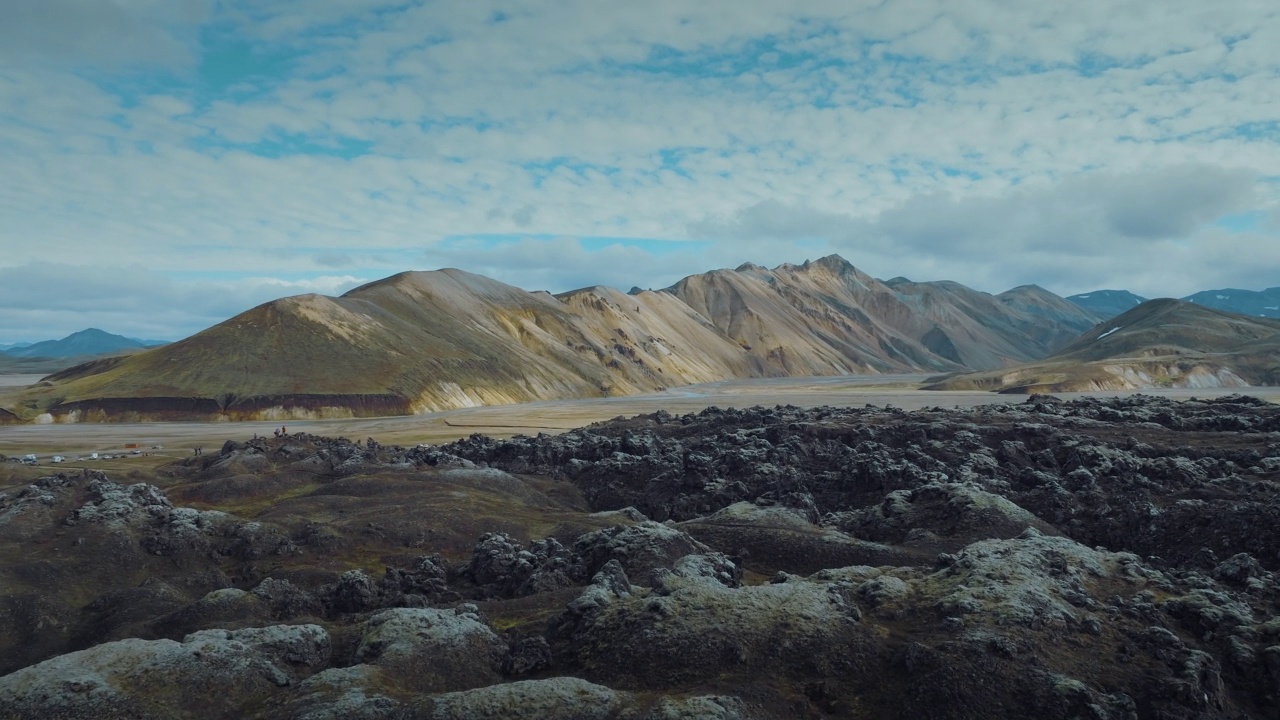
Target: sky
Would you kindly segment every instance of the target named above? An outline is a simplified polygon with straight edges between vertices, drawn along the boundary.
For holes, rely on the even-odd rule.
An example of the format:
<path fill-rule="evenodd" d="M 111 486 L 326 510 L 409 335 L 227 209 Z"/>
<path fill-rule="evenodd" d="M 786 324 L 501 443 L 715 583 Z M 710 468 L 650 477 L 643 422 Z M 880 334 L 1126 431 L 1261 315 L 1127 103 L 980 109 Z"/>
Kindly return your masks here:
<path fill-rule="evenodd" d="M 90 326 L 145 339 L 178 339 L 272 298 L 308 292 L 332 294 L 402 271 L 457 267 L 529 289 L 565 290 L 594 284 L 661 289 L 686 275 L 748 262 L 771 266 L 837 253 L 873 276 L 957 281 L 990 293 L 1033 282 L 1062 295 L 1113 287 L 1156 298 L 1225 287 L 1261 289 L 1280 284 L 1280 5 L 1272 0 L 790 0 L 579 0 L 428 2 L 368 0 L 4 0 L 0 16 L 0 343 L 48 339 Z"/>

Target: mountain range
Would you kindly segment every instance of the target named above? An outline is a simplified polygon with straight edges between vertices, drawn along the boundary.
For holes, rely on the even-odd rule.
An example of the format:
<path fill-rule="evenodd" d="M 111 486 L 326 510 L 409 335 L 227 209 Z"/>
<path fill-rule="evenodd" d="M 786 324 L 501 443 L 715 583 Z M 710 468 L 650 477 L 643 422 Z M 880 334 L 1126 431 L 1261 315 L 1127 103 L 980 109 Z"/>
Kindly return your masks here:
<path fill-rule="evenodd" d="M 1212 291 L 1183 300 L 1147 300 L 1126 291 L 1104 290 L 1064 299 L 1032 284 L 992 295 L 948 281 L 877 280 L 834 255 L 771 269 L 752 264 L 691 275 L 660 291 L 593 286 L 563 293 L 531 292 L 458 269 L 401 273 L 333 297 L 311 294 L 270 301 L 178 342 L 144 350 L 128 339 L 88 329 L 56 343 L 64 352 L 117 351 L 55 373 L 29 388 L 0 399 L 0 416 L 11 422 L 188 419 L 281 419 L 415 414 L 470 406 L 633 394 L 733 378 L 911 373 L 945 374 L 931 388 L 1013 392 L 1055 392 L 1174 386 L 1203 387 L 1280 383 L 1280 321 L 1207 307 L 1212 301 L 1269 310 L 1270 292 Z M 37 343 L 19 351 L 31 355 L 54 351 L 50 343 Z"/>
<path fill-rule="evenodd" d="M 1182 298 L 1182 300 L 1206 307 L 1254 317 L 1280 318 L 1280 286 L 1260 291 L 1238 289 L 1223 289 L 1202 291 Z M 1145 298 L 1124 290 L 1099 290 L 1093 292 L 1069 296 L 1067 300 L 1106 319 L 1111 319 L 1147 301 Z"/>
<path fill-rule="evenodd" d="M 1101 318 L 1041 288 L 1026 285 L 995 296 L 949 282 L 879 281 L 835 255 L 799 265 L 785 264 L 772 269 L 749 265 L 691 276 L 664 290 L 627 293 L 600 285 L 559 294 L 527 291 L 457 269 L 403 273 L 359 287 L 338 298 L 307 294 L 268 302 L 179 342 L 126 356 L 101 359 L 60 372 L 5 404 L 14 417 L 29 420 L 42 413 L 62 421 L 182 418 L 286 418 L 419 413 L 468 406 L 558 398 L 621 395 L 730 378 L 981 370 L 1031 361 L 1062 349 Z"/>
<path fill-rule="evenodd" d="M 1211 308 L 1187 300 L 1161 299 L 1148 301 L 1093 328 L 1071 344 L 1045 359 L 991 371 L 959 375 L 931 385 L 928 389 L 955 390 L 989 390 L 1018 393 L 1044 393 L 1173 387 L 1209 388 L 1280 384 L 1280 320 L 1252 317 Z"/>
<path fill-rule="evenodd" d="M 155 341 L 147 341 L 130 338 L 106 332 L 96 328 L 90 328 L 70 334 L 62 339 L 14 345 L 0 350 L 4 354 L 14 358 L 64 358 L 97 355 L 132 350 L 138 350 L 163 343 Z"/>

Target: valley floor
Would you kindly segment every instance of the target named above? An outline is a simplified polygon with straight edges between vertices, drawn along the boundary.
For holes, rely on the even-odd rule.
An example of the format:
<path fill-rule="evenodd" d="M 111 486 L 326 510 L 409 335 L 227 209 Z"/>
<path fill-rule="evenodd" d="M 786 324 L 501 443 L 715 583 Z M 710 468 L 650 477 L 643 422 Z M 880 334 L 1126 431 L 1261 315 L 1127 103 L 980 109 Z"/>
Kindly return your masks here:
<path fill-rule="evenodd" d="M 674 414 L 697 412 L 708 407 L 741 408 L 756 406 L 794 405 L 807 408 L 827 405 L 835 407 L 890 406 L 910 410 L 932 407 L 972 407 L 989 404 L 1016 404 L 1026 397 L 978 391 L 923 391 L 929 375 L 875 375 L 865 376 L 747 379 L 684 386 L 657 393 L 624 397 L 547 401 L 515 405 L 476 407 L 415 416 L 297 421 L 282 421 L 290 432 L 357 438 L 372 436 L 383 442 L 405 445 L 450 442 L 479 432 L 493 437 L 509 437 L 519 434 L 556 433 L 617 417 L 665 410 Z M 60 454 L 73 457 L 94 452 L 117 452 L 130 443 L 146 449 L 159 444 L 164 448 L 151 457 L 67 464 L 67 468 L 113 469 L 125 463 L 131 469 L 154 466 L 190 454 L 195 446 L 214 451 L 228 439 L 240 441 L 255 434 L 270 437 L 281 424 L 271 422 L 187 423 L 136 423 L 0 426 L 0 454 L 16 457 L 35 452 L 43 455 Z M 1060 393 L 1060 398 L 1113 397 L 1141 394 L 1178 399 L 1194 397 L 1211 398 L 1238 392 L 1280 403 L 1280 387 L 1193 389 L 1179 388 L 1098 393 Z"/>

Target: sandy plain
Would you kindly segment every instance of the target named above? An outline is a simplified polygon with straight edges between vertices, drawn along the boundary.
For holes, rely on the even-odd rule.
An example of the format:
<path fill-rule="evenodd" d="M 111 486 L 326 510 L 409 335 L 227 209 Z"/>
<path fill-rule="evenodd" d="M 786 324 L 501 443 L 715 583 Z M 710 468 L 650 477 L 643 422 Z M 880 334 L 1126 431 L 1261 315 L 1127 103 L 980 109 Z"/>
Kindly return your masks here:
<path fill-rule="evenodd" d="M 547 401 L 513 405 L 477 407 L 413 416 L 293 421 L 283 423 L 288 431 L 360 439 L 371 437 L 385 444 L 412 445 L 422 443 L 439 444 L 478 433 L 505 438 L 518 434 L 555 433 L 620 416 L 631 416 L 663 409 L 675 415 L 699 411 L 710 406 L 744 408 L 758 405 L 837 406 L 890 406 L 909 410 L 930 407 L 969 407 L 987 404 L 1024 402 L 1027 397 L 976 391 L 926 391 L 918 389 L 929 376 L 923 375 L 868 376 L 734 380 L 679 387 L 659 393 L 613 398 Z M 215 453 L 226 440 L 241 440 L 272 433 L 281 423 L 262 421 L 241 422 L 162 422 L 158 423 L 21 425 L 0 427 L 0 453 L 12 457 L 32 453 L 41 454 L 41 465 L 48 465 L 50 455 L 59 454 L 72 458 L 93 452 L 118 454 L 130 443 L 148 455 L 64 463 L 67 468 L 91 467 L 106 470 L 142 469 L 156 466 L 193 453 L 196 446 Z M 1280 403 L 1280 387 L 1143 390 L 1145 394 L 1176 398 L 1209 397 L 1242 392 Z M 1117 391 L 1090 395 L 1111 396 L 1134 394 L 1139 391 Z M 1058 393 L 1063 400 L 1087 395 L 1083 393 Z"/>

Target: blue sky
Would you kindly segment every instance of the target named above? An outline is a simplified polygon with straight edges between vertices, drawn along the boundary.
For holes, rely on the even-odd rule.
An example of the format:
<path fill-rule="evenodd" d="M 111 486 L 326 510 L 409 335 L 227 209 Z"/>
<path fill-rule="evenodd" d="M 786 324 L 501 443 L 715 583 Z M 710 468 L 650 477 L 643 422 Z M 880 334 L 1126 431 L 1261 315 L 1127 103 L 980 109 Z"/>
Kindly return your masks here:
<path fill-rule="evenodd" d="M 663 287 L 687 274 L 748 261 L 771 266 L 837 252 L 874 276 L 955 280 L 992 293 L 1031 282 L 1065 294 L 1117 286 L 1154 298 L 1211 288 L 1280 286 L 1280 5 L 1244 0 L 1082 0 L 1068 4 L 1024 0 L 728 1 L 383 2 L 379 0 L 8 0 L 0 8 L 0 343 L 41 339 L 92 326 L 139 337 L 178 338 L 274 297 L 302 292 L 335 293 L 402 270 L 457 266 L 531 289 L 563 290 L 584 285 Z"/>

